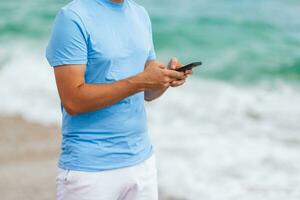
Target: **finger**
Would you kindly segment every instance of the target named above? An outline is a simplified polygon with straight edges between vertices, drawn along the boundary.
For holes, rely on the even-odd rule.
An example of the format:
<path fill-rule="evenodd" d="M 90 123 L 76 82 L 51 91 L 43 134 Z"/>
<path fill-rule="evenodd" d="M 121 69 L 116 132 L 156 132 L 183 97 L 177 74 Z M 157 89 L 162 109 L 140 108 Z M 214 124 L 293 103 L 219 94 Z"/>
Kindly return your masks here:
<path fill-rule="evenodd" d="M 169 84 L 173 87 L 177 87 L 183 85 L 185 82 L 185 80 L 182 80 L 178 81 L 174 81 Z"/>
<path fill-rule="evenodd" d="M 184 74 L 182 78 L 179 79 L 177 78 L 176 77 L 175 81 L 179 81 L 184 80 L 189 76 L 185 74 Z"/>
<path fill-rule="evenodd" d="M 183 66 L 178 60 L 176 67 L 176 69 L 182 67 Z"/>
<path fill-rule="evenodd" d="M 170 60 L 169 65 L 169 69 L 175 70 L 177 66 L 178 59 L 175 57 L 174 57 Z"/>
<path fill-rule="evenodd" d="M 183 66 L 178 60 L 176 57 L 176 62 L 175 66 L 176 64 L 175 69 L 177 69 Z"/>
<path fill-rule="evenodd" d="M 191 75 L 193 72 L 191 68 L 190 70 L 186 70 L 185 73 L 185 75 Z"/>
<path fill-rule="evenodd" d="M 185 83 L 185 78 L 184 80 L 176 81 L 176 83 L 177 85 L 181 85 Z"/>
<path fill-rule="evenodd" d="M 164 64 L 160 63 L 159 63 L 158 67 L 162 69 L 166 69 L 165 68 Z"/>
<path fill-rule="evenodd" d="M 168 82 L 169 83 L 165 83 L 164 86 L 164 87 L 168 87 L 172 84 Z"/>
<path fill-rule="evenodd" d="M 175 79 L 184 79 L 185 77 L 184 73 L 182 72 L 178 72 L 174 70 L 166 70 L 166 72 L 167 76 L 168 76 Z"/>
<path fill-rule="evenodd" d="M 175 84 L 175 85 L 184 83 L 185 81 L 185 79 L 181 80 L 175 80 L 171 82 L 171 84 Z"/>

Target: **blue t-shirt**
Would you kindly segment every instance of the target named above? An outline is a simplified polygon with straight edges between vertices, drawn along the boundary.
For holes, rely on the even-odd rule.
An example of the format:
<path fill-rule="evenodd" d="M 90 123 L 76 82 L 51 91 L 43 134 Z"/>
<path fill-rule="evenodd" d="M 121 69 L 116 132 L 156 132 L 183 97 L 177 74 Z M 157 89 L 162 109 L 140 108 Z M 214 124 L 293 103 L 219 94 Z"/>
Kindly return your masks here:
<path fill-rule="evenodd" d="M 115 3 L 109 0 L 75 0 L 70 3 L 59 12 L 55 20 L 51 39 L 47 47 L 46 56 L 51 66 L 57 66 L 67 64 L 86 64 L 85 81 L 89 84 L 108 84 L 135 75 L 143 71 L 146 60 L 155 60 L 155 54 L 153 46 L 151 24 L 149 17 L 145 9 L 131 0 L 126 0 L 122 3 Z M 144 92 L 139 92 L 112 105 L 92 112 L 87 112 L 73 116 L 69 115 L 62 105 L 62 143 L 59 168 L 83 171 L 99 171 L 135 165 L 149 158 L 154 151 L 147 132 L 146 115 L 144 104 Z"/>

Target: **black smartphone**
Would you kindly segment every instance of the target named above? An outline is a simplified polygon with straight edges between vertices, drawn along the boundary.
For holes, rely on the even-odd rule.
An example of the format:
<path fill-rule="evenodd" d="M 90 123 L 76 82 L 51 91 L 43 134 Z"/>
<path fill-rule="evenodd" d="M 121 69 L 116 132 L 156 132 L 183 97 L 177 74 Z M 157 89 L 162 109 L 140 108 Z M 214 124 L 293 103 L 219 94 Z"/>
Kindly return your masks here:
<path fill-rule="evenodd" d="M 185 71 L 201 65 L 202 65 L 202 62 L 194 62 L 189 64 L 176 69 L 176 71 L 180 72 L 184 72 Z"/>

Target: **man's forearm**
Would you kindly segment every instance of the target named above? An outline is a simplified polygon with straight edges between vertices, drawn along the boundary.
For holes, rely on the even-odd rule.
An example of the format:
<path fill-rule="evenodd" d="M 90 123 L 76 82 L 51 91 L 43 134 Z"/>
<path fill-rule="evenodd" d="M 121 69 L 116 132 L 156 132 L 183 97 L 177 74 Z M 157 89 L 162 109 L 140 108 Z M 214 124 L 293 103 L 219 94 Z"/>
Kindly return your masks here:
<path fill-rule="evenodd" d="M 140 74 L 132 77 L 109 84 L 83 84 L 77 87 L 76 89 L 69 99 L 64 101 L 64 106 L 70 115 L 74 115 L 85 112 L 94 111 L 106 107 L 115 103 L 125 98 L 134 94 L 145 90 L 145 86 L 141 79 Z"/>
<path fill-rule="evenodd" d="M 158 98 L 159 97 L 169 88 L 167 87 L 165 87 L 165 88 L 157 90 L 145 90 L 145 100 L 147 101 L 151 101 Z"/>

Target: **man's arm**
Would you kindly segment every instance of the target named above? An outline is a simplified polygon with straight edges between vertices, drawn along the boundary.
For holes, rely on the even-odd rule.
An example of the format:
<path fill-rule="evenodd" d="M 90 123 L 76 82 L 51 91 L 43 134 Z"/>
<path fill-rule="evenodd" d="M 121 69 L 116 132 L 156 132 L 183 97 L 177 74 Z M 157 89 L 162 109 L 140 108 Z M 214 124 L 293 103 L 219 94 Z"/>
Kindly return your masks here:
<path fill-rule="evenodd" d="M 123 80 L 108 84 L 89 84 L 85 83 L 84 75 L 85 73 L 85 65 L 68 65 L 56 66 L 54 69 L 57 86 L 62 103 L 69 114 L 74 115 L 85 112 L 94 111 L 113 104 L 129 96 L 147 89 L 158 89 L 162 88 L 174 79 L 182 78 L 183 74 L 169 70 L 164 69 L 162 65 L 157 63 L 152 65 L 143 72 Z"/>

